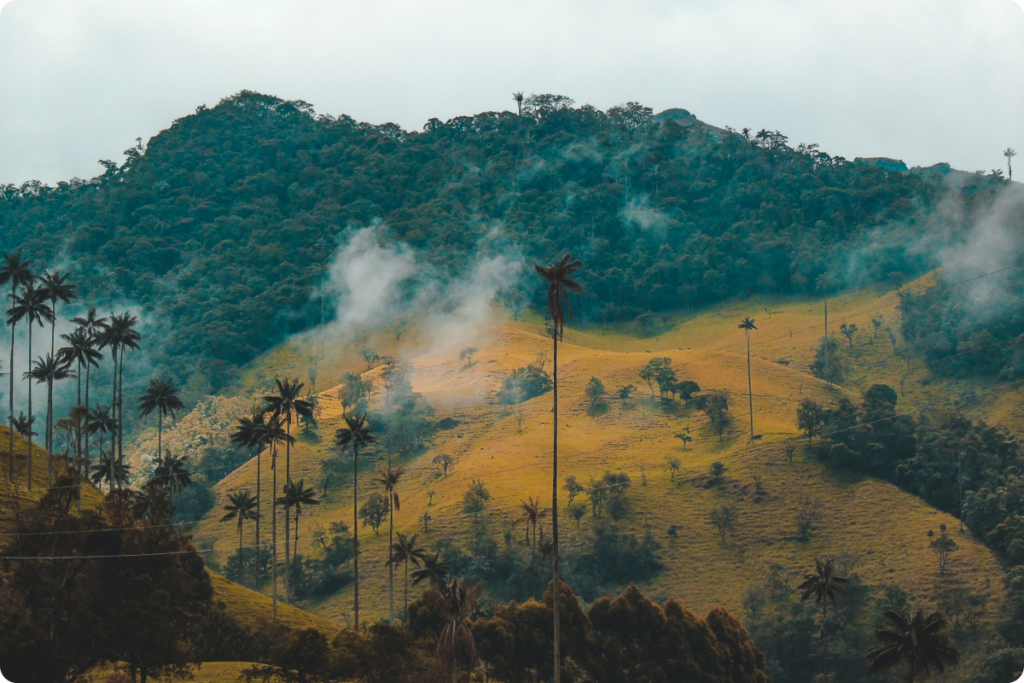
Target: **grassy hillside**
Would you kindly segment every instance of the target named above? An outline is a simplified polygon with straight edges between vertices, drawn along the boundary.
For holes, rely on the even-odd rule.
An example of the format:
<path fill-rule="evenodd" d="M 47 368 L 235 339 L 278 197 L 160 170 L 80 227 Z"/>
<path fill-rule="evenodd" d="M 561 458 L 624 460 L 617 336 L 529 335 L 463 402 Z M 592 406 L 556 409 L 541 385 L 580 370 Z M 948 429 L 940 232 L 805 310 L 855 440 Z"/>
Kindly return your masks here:
<path fill-rule="evenodd" d="M 896 359 L 884 330 L 871 344 L 872 317 L 883 316 L 885 328 L 900 329 L 894 292 L 862 290 L 830 300 L 830 330 L 835 335 L 843 322 L 859 325 L 853 348 L 840 337 L 851 371 L 846 382 L 831 393 L 806 371 L 822 329 L 821 300 L 757 298 L 667 320 L 661 331 L 644 339 L 631 326 L 569 329 L 559 353 L 561 394 L 560 477 L 575 475 L 581 482 L 610 470 L 629 473 L 634 514 L 619 525 L 638 533 L 648 527 L 660 544 L 665 570 L 640 587 L 657 600 L 676 595 L 698 613 L 720 604 L 740 613 L 746 587 L 763 580 L 770 567 L 779 564 L 790 586 L 812 566 L 815 555 L 844 553 L 858 559 L 857 571 L 867 584 L 903 586 L 914 604 L 933 605 L 941 588 L 957 583 L 987 596 L 993 612 L 1001 591 L 1002 570 L 996 556 L 970 536 L 964 537 L 947 574 L 941 577 L 926 534 L 955 520 L 891 485 L 871 478 L 836 475 L 799 453 L 790 465 L 783 449 L 796 438 L 795 407 L 803 397 L 828 402 L 844 392 L 852 398 L 875 381 L 897 386 L 906 373 L 899 411 L 918 411 L 955 402 L 958 395 L 976 391 L 971 413 L 990 418 L 1013 417 L 1011 390 L 927 380 L 920 362 Z M 508 371 L 550 356 L 550 345 L 538 321 L 499 320 L 475 338 L 432 349 L 418 345 L 414 334 L 404 334 L 387 352 L 403 352 L 415 368 L 412 385 L 437 409 L 437 417 L 457 420 L 456 428 L 439 432 L 428 450 L 407 461 L 397 530 L 418 533 L 428 547 L 445 537 L 466 545 L 471 523 L 460 502 L 471 480 L 482 480 L 492 495 L 485 514 L 497 537 L 518 517 L 517 507 L 526 496 L 550 496 L 550 394 L 526 402 L 521 433 L 515 415 L 493 402 L 493 394 Z M 704 414 L 680 405 L 667 407 L 653 400 L 636 373 L 654 355 L 670 357 L 681 379 L 694 379 L 703 389 L 727 389 L 735 422 L 721 441 L 710 431 Z M 378 536 L 361 528 L 364 608 L 372 619 L 387 616 L 387 525 Z M 292 450 L 293 477 L 315 482 L 342 413 L 334 389 L 322 392 L 321 441 L 301 440 Z M 351 481 L 331 490 L 322 505 L 304 510 L 300 548 L 309 555 L 313 530 L 341 520 L 351 524 Z M 589 414 L 583 388 L 594 375 L 611 391 L 629 382 L 638 386 L 637 400 L 624 403 L 613 398 L 606 413 Z M 736 325 L 745 314 L 758 320 L 752 339 L 755 427 L 761 439 L 749 442 L 744 336 Z M 234 531 L 213 512 L 197 526 L 197 537 L 227 557 L 238 543 Z M 254 373 L 302 375 L 302 341 L 266 355 Z M 803 494 L 819 503 L 821 520 L 806 543 L 795 538 L 796 509 Z M 305 608 L 341 624 L 351 616 L 351 589 Z M 255 487 L 255 459 L 217 484 L 217 511 L 232 490 Z M 328 348 L 320 377 L 358 367 L 355 347 Z M 737 512 L 736 530 L 723 545 L 708 519 L 709 512 L 727 502 Z M 571 521 L 563 522 L 566 552 L 579 543 L 593 521 L 588 512 L 578 532 Z M 726 486 L 703 489 L 704 475 L 715 460 L 726 464 Z M 456 458 L 449 477 L 439 477 L 431 459 L 444 452 Z M 360 467 L 360 500 L 373 491 L 371 458 Z M 680 457 L 684 466 L 673 482 L 665 465 L 666 456 Z M 479 349 L 470 367 L 459 359 L 459 350 L 471 344 Z M 694 441 L 685 452 L 674 435 L 689 426 Z M 760 503 L 753 500 L 754 476 L 761 478 L 767 496 Z M 427 533 L 417 521 L 426 509 L 434 519 Z M 264 471 L 262 495 L 270 497 L 269 470 Z M 513 542 L 522 544 L 520 526 Z M 436 491 L 431 507 L 426 492 Z"/>

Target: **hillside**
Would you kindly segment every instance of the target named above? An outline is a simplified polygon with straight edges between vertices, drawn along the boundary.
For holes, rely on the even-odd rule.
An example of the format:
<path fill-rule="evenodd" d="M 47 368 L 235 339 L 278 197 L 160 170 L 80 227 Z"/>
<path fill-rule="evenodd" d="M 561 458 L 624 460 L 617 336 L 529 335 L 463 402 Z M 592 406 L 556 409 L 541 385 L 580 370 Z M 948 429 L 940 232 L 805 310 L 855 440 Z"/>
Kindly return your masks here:
<path fill-rule="evenodd" d="M 853 398 L 874 382 L 898 385 L 907 364 L 895 357 L 884 331 L 871 343 L 872 317 L 883 316 L 886 326 L 898 330 L 897 294 L 866 288 L 830 300 L 830 328 L 855 321 L 863 331 L 843 353 L 850 360 L 851 378 L 832 394 L 807 372 L 816 340 L 821 336 L 821 300 L 762 298 L 724 304 L 699 314 L 671 317 L 660 331 L 645 339 L 631 326 L 568 329 L 560 355 L 561 414 L 560 477 L 575 476 L 581 483 L 612 470 L 629 474 L 632 513 L 618 525 L 638 535 L 648 529 L 660 544 L 664 570 L 638 585 L 658 601 L 676 595 L 699 614 L 718 604 L 742 614 L 746 591 L 777 565 L 791 588 L 821 554 L 843 555 L 867 585 L 903 587 L 914 604 L 935 605 L 941 592 L 957 584 L 987 597 L 987 619 L 993 619 L 1002 589 L 1003 568 L 993 553 L 967 534 L 946 575 L 940 575 L 927 535 L 956 520 L 892 485 L 872 478 L 832 473 L 799 451 L 789 464 L 783 445 L 804 442 L 796 437 L 795 408 L 804 397 L 829 403 L 842 394 Z M 512 530 L 515 550 L 524 552 L 521 527 L 510 528 L 522 499 L 550 495 L 550 394 L 526 402 L 521 433 L 515 416 L 492 399 L 505 374 L 551 352 L 538 321 L 499 318 L 477 338 L 458 340 L 436 348 L 424 348 L 410 331 L 386 351 L 403 354 L 413 365 L 412 385 L 435 408 L 437 419 L 452 418 L 458 425 L 436 435 L 428 450 L 407 460 L 395 529 L 420 535 L 421 546 L 451 538 L 464 550 L 472 544 L 474 518 L 462 512 L 461 500 L 472 481 L 481 479 L 492 496 L 483 517 L 500 546 L 503 531 Z M 669 408 L 652 399 L 637 373 L 654 355 L 669 357 L 680 378 L 694 380 L 703 388 L 728 390 L 734 422 L 720 442 L 703 413 L 677 404 Z M 900 411 L 921 411 L 952 403 L 967 390 L 978 392 L 971 414 L 995 419 L 1008 416 L 1016 388 L 986 393 L 984 384 L 951 387 L 943 380 L 929 381 L 920 361 L 912 361 L 900 401 Z M 387 524 L 378 535 L 361 528 L 364 608 L 373 619 L 387 616 Z M 341 415 L 335 387 L 322 392 L 321 441 L 301 439 L 292 451 L 293 477 L 315 483 Z M 340 520 L 351 524 L 351 482 L 346 480 L 330 491 L 321 505 L 303 510 L 300 552 L 313 555 L 312 531 Z M 752 446 L 747 435 L 745 345 L 737 323 L 745 314 L 756 318 L 758 329 L 752 338 L 755 427 L 761 438 Z M 612 398 L 607 413 L 589 414 L 584 398 L 584 386 L 596 375 L 610 392 L 630 382 L 638 386 L 637 398 L 626 403 Z M 303 340 L 266 355 L 251 373 L 301 373 Z M 197 527 L 197 538 L 227 557 L 237 544 L 237 536 L 212 513 Z M 339 624 L 351 616 L 351 588 L 304 607 Z M 356 348 L 337 346 L 328 349 L 320 377 L 358 368 Z M 819 520 L 808 541 L 798 541 L 794 525 L 802 495 L 818 502 Z M 255 487 L 254 459 L 217 484 L 217 510 L 229 491 Z M 566 554 L 582 546 L 595 523 L 588 510 L 578 531 L 571 520 L 563 520 Z M 735 529 L 723 544 L 707 517 L 725 502 L 735 509 Z M 379 453 L 360 464 L 360 499 L 376 490 L 370 481 L 383 456 Z M 704 488 L 705 474 L 716 460 L 726 465 L 725 486 Z M 443 452 L 455 458 L 448 477 L 439 475 L 432 459 Z M 667 455 L 682 459 L 682 471 L 672 478 L 665 464 Z M 470 366 L 458 358 L 461 349 L 471 344 L 479 349 Z M 688 426 L 694 439 L 686 451 L 674 435 Z M 763 482 L 765 498 L 754 502 L 755 475 Z M 417 520 L 426 510 L 434 518 L 427 533 Z M 269 497 L 269 472 L 265 469 L 263 496 Z M 365 380 L 380 376 L 378 368 L 364 374 Z M 400 574 L 396 600 L 401 604 Z M 427 490 L 436 492 L 429 506 Z"/>

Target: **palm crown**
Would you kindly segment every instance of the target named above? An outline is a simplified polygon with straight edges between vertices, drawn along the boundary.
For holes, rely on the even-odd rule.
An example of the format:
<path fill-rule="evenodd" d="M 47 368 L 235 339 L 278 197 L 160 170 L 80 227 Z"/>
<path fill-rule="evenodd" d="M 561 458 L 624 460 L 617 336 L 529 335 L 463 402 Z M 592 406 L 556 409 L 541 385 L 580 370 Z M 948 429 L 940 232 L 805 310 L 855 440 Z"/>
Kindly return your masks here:
<path fill-rule="evenodd" d="M 564 332 L 564 324 L 566 317 L 572 315 L 571 303 L 568 296 L 569 292 L 582 293 L 582 286 L 570 279 L 573 272 L 583 266 L 579 260 L 574 261 L 570 254 L 566 254 L 560 261 L 555 264 L 545 267 L 535 264 L 535 269 L 547 283 L 548 305 L 554 328 L 554 333 L 560 340 Z"/>
<path fill-rule="evenodd" d="M 366 413 L 361 416 L 345 416 L 344 421 L 346 426 L 341 428 L 336 431 L 335 442 L 338 447 L 343 449 L 347 447 L 362 448 L 376 442 L 366 421 Z"/>
<path fill-rule="evenodd" d="M 148 416 L 156 409 L 162 417 L 170 414 L 173 419 L 177 410 L 184 408 L 184 403 L 179 397 L 179 390 L 168 380 L 153 378 L 139 401 L 139 411 L 142 416 Z"/>
<path fill-rule="evenodd" d="M 882 647 L 871 652 L 866 656 L 872 660 L 869 673 L 878 673 L 905 664 L 908 668 L 907 680 L 912 683 L 918 675 L 925 677 L 929 676 L 933 667 L 942 673 L 947 666 L 956 666 L 959 662 L 959 655 L 944 632 L 948 623 L 943 615 L 936 612 L 927 617 L 919 610 L 913 617 L 904 612 L 887 611 L 884 616 L 894 628 L 878 631 L 875 636 L 883 643 Z"/>

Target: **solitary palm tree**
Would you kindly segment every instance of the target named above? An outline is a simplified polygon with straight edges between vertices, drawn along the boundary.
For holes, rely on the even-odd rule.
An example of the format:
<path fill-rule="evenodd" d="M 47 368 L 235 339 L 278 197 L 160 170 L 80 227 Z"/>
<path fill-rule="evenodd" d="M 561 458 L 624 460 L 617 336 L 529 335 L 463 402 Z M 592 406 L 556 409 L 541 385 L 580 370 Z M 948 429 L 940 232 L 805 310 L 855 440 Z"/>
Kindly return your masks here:
<path fill-rule="evenodd" d="M 518 91 L 513 93 L 512 95 L 517 104 L 517 112 L 519 116 L 521 116 L 522 110 L 522 104 L 524 99 L 524 95 L 522 91 Z"/>
<path fill-rule="evenodd" d="M 8 322 L 12 327 L 23 319 L 27 319 L 28 325 L 28 340 L 29 374 L 31 371 L 32 343 L 32 331 L 33 323 L 38 323 L 41 328 L 45 321 L 49 321 L 50 312 L 40 291 L 30 283 L 22 288 L 22 294 L 14 297 L 12 308 L 7 310 Z M 28 440 L 28 491 L 32 490 L 32 433 L 30 430 Z M 28 385 L 28 418 L 32 423 L 32 381 Z"/>
<path fill-rule="evenodd" d="M 514 523 L 523 522 L 527 525 L 527 542 L 529 545 L 530 526 L 533 532 L 532 555 L 533 561 L 535 561 L 537 545 L 537 525 L 540 519 L 548 515 L 549 510 L 542 508 L 539 498 L 535 500 L 532 496 L 526 501 L 521 501 L 521 509 L 524 516 Z"/>
<path fill-rule="evenodd" d="M 438 552 L 431 556 L 427 556 L 422 559 L 423 565 L 412 573 L 413 581 L 414 586 L 425 580 L 432 586 L 438 590 L 443 591 L 447 583 L 446 578 L 450 571 L 450 567 L 441 560 Z"/>
<path fill-rule="evenodd" d="M 393 543 L 388 565 L 392 566 L 404 562 L 404 584 L 405 606 L 404 611 L 406 624 L 408 621 L 408 613 L 409 595 L 408 590 L 409 564 L 419 567 L 422 560 L 426 560 L 426 551 L 416 545 L 418 536 L 414 534 L 408 537 L 398 532 L 398 541 Z"/>
<path fill-rule="evenodd" d="M 221 522 L 229 521 L 237 518 L 239 544 L 238 557 L 239 573 L 238 571 L 239 581 L 242 581 L 243 571 L 242 557 L 243 525 L 244 521 L 257 519 L 256 507 L 258 502 L 258 494 L 254 497 L 249 490 L 244 490 L 229 494 L 229 504 L 223 507 L 227 514 L 221 518 Z"/>
<path fill-rule="evenodd" d="M 752 441 L 754 438 L 754 429 L 752 401 L 752 386 L 751 375 L 750 352 L 750 330 L 757 330 L 754 320 L 746 316 L 738 327 L 746 332 L 747 354 L 748 378 L 748 393 L 750 416 L 750 436 Z"/>
<path fill-rule="evenodd" d="M 343 450 L 348 447 L 352 448 L 354 465 L 353 476 L 353 523 L 354 571 L 354 603 L 355 627 L 358 631 L 359 621 L 359 580 L 358 563 L 359 555 L 358 526 L 358 453 L 360 448 L 375 443 L 371 428 L 366 424 L 366 413 L 361 416 L 344 416 L 345 426 L 336 431 L 335 442 L 338 447 Z"/>
<path fill-rule="evenodd" d="M 261 566 L 261 548 L 260 544 L 261 524 L 261 515 L 260 502 L 262 489 L 261 484 L 261 453 L 265 444 L 264 437 L 265 414 L 261 411 L 255 410 L 251 417 L 243 417 L 238 419 L 236 429 L 231 435 L 231 440 L 236 446 L 255 449 L 257 461 L 256 504 L 256 571 L 258 576 Z"/>
<path fill-rule="evenodd" d="M 179 391 L 169 379 L 165 380 L 153 378 L 138 402 L 140 414 L 144 417 L 149 416 L 155 409 L 158 414 L 158 462 L 162 457 L 162 427 L 164 415 L 170 414 L 171 418 L 175 417 L 176 411 L 184 408 L 184 404 L 179 395 Z"/>
<path fill-rule="evenodd" d="M 883 643 L 882 647 L 871 652 L 866 656 L 872 660 L 869 673 L 878 673 L 903 665 L 907 666 L 907 682 L 913 683 L 918 676 L 925 678 L 929 676 L 933 667 L 942 673 L 946 666 L 956 667 L 959 663 L 959 655 L 944 632 L 948 625 L 944 616 L 936 612 L 926 618 L 920 610 L 911 618 L 910 613 L 888 611 L 883 615 L 895 628 L 876 631 L 876 637 Z"/>
<path fill-rule="evenodd" d="M 567 316 L 572 314 L 569 292 L 582 293 L 582 286 L 570 279 L 571 275 L 582 266 L 581 261 L 574 261 L 570 254 L 566 254 L 560 261 L 547 267 L 534 264 L 536 270 L 546 283 L 550 315 L 552 320 L 553 352 L 553 456 L 552 502 L 551 512 L 552 522 L 552 546 L 554 589 L 553 593 L 554 651 L 554 683 L 560 683 L 560 590 L 559 567 L 560 563 L 558 525 L 558 457 L 557 453 L 558 439 L 558 343 L 564 334 L 564 323 Z"/>
<path fill-rule="evenodd" d="M 276 497 L 277 487 L 277 455 L 279 443 L 289 444 L 295 440 L 289 435 L 276 416 L 271 416 L 260 429 L 262 436 L 262 442 L 268 444 L 271 450 L 272 486 L 272 492 Z M 273 617 L 276 622 L 278 597 L 277 584 L 277 542 L 276 505 L 272 505 L 272 587 Z M 285 578 L 286 595 L 287 597 L 287 574 Z"/>
<path fill-rule="evenodd" d="M 1012 181 L 1012 158 L 1017 154 L 1015 150 L 1008 147 L 1002 154 L 1007 157 L 1008 163 L 1008 179 Z"/>
<path fill-rule="evenodd" d="M 75 376 L 77 381 L 77 398 L 76 407 L 83 408 L 82 415 L 88 416 L 88 393 L 84 404 L 82 393 L 82 370 L 84 365 L 87 374 L 91 366 L 98 366 L 102 356 L 93 346 L 93 340 L 86 330 L 80 327 L 70 334 L 61 334 L 62 339 L 67 345 L 62 347 L 58 352 L 58 356 L 62 362 L 68 366 L 74 364 L 76 368 Z M 83 471 L 87 473 L 89 468 L 88 461 L 88 452 L 82 459 L 82 432 L 84 426 L 80 420 L 76 420 L 76 460 L 80 459 L 83 464 Z M 85 436 L 88 441 L 88 430 Z"/>
<path fill-rule="evenodd" d="M 23 379 L 34 380 L 38 384 L 47 384 L 47 410 L 46 433 L 46 448 L 48 456 L 48 487 L 53 485 L 52 425 L 53 397 L 53 388 L 54 382 L 66 379 L 71 375 L 67 365 L 50 355 L 39 358 L 33 362 L 31 371 L 24 374 Z"/>
<path fill-rule="evenodd" d="M 469 622 L 476 612 L 481 589 L 475 582 L 455 577 L 445 589 L 434 588 L 427 592 L 426 597 L 432 607 L 445 624 L 439 638 L 437 654 L 439 662 L 446 669 L 450 666 L 453 683 L 458 682 L 458 654 L 461 649 L 472 664 L 476 658 L 475 642 Z"/>
<path fill-rule="evenodd" d="M 275 380 L 277 393 L 263 396 L 267 411 L 278 417 L 285 425 L 286 431 L 290 436 L 290 429 L 294 416 L 311 416 L 313 411 L 311 402 L 300 398 L 304 384 L 297 380 L 279 379 Z M 285 513 L 285 556 L 286 578 L 286 598 L 287 596 L 287 569 L 290 565 L 289 555 L 290 523 L 290 513 L 286 508 Z M 286 483 L 291 484 L 290 469 L 290 442 L 286 442 Z"/>
<path fill-rule="evenodd" d="M 77 299 L 77 287 L 68 281 L 69 275 L 65 273 L 47 271 L 40 279 L 41 287 L 45 297 L 50 303 L 51 321 L 51 356 L 55 356 L 56 352 L 55 342 L 56 336 L 55 332 L 57 313 L 57 302 L 68 304 Z M 53 438 L 53 420 L 48 412 L 47 423 L 47 451 L 52 450 Z"/>
<path fill-rule="evenodd" d="M 833 606 L 833 610 L 837 612 L 836 600 L 838 594 L 844 592 L 842 585 L 848 583 L 848 579 L 835 575 L 834 570 L 833 557 L 828 557 L 823 561 L 817 557 L 815 572 L 805 575 L 805 579 L 798 589 L 803 592 L 801 597 L 803 601 L 813 600 L 814 604 L 822 607 L 822 630 L 824 681 L 828 682 L 828 658 L 826 625 L 827 619 L 827 607 L 830 602 Z"/>
<path fill-rule="evenodd" d="M 85 333 L 89 346 L 94 354 L 93 361 L 85 362 L 86 377 L 85 388 L 85 403 L 83 404 L 87 409 L 90 404 L 91 365 L 98 367 L 98 361 L 103 358 L 99 351 L 102 346 L 100 336 L 106 324 L 106 318 L 98 317 L 95 307 L 91 307 L 85 316 L 73 318 L 71 322 L 78 326 L 75 330 Z M 90 432 L 86 429 L 84 451 L 86 463 L 90 457 Z"/>
<path fill-rule="evenodd" d="M 31 260 L 22 260 L 20 252 L 3 254 L 3 261 L 0 265 L 0 285 L 10 284 L 11 292 L 9 296 L 13 303 L 16 298 L 19 289 L 31 285 L 35 278 L 30 269 Z M 14 473 L 14 423 L 15 419 L 14 410 L 14 360 L 16 321 L 7 320 L 7 324 L 11 326 L 11 336 L 9 384 L 9 464 L 8 472 L 9 479 L 13 481 Z M 28 485 L 31 486 L 31 478 Z"/>
<path fill-rule="evenodd" d="M 394 621 L 394 568 L 392 563 L 394 540 L 394 512 L 401 509 L 397 486 L 404 472 L 402 467 L 393 468 L 389 466 L 379 470 L 374 482 L 383 486 L 385 490 L 385 499 L 387 503 L 390 518 L 389 541 L 389 560 L 387 564 L 389 571 L 389 591 L 390 619 Z"/>
<path fill-rule="evenodd" d="M 318 505 L 319 501 L 316 498 L 315 490 L 311 487 L 305 489 L 303 478 L 294 482 L 285 484 L 283 488 L 283 495 L 277 499 L 277 504 L 285 508 L 286 512 L 294 507 L 296 511 L 295 515 L 296 522 L 294 542 L 294 550 L 292 557 L 293 563 L 298 557 L 299 522 L 303 505 Z M 290 567 L 286 562 L 286 572 L 290 571 Z"/>
<path fill-rule="evenodd" d="M 829 368 L 830 360 L 830 352 L 828 340 L 828 292 L 831 281 L 830 277 L 827 272 L 821 274 L 817 280 L 817 288 L 824 293 L 824 325 L 825 335 L 824 333 L 825 345 L 824 349 L 825 355 L 825 375 L 827 387 L 831 390 L 831 376 Z"/>
<path fill-rule="evenodd" d="M 191 475 L 186 466 L 184 458 L 174 456 L 169 450 L 167 454 L 160 462 L 158 466 L 154 471 L 153 479 L 156 484 L 165 488 L 172 498 L 174 494 L 180 493 L 183 488 L 192 485 Z"/>

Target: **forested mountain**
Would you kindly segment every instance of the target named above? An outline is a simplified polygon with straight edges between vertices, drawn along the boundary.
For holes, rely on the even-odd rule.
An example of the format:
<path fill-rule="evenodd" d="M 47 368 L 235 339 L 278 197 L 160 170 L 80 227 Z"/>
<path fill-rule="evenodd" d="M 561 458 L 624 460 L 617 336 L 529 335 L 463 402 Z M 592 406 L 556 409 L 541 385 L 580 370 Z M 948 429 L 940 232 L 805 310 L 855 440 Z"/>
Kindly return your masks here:
<path fill-rule="evenodd" d="M 603 112 L 550 94 L 528 98 L 521 114 L 489 112 L 442 122 L 432 118 L 420 132 L 315 114 L 309 105 L 245 91 L 177 121 L 147 143 L 128 150 L 123 164 L 104 161 L 105 174 L 88 181 L 0 188 L 0 249 L 23 249 L 26 256 L 73 270 L 86 300 L 131 301 L 143 307 L 159 330 L 169 368 L 182 380 L 199 367 L 217 389 L 237 367 L 289 334 L 319 323 L 320 305 L 314 294 L 345 231 L 380 219 L 389 239 L 405 242 L 442 272 L 457 273 L 483 238 L 500 226 L 500 240 L 529 260 L 547 260 L 566 249 L 586 260 L 579 311 L 585 320 L 625 320 L 646 312 L 702 305 L 739 294 L 806 292 L 826 269 L 848 283 L 914 272 L 932 265 L 921 250 L 909 256 L 901 236 L 918 231 L 944 190 L 937 174 L 892 171 L 827 155 L 813 146 L 790 147 L 782 133 L 721 131 L 688 118 L 654 117 L 651 110 L 634 103 Z"/>

